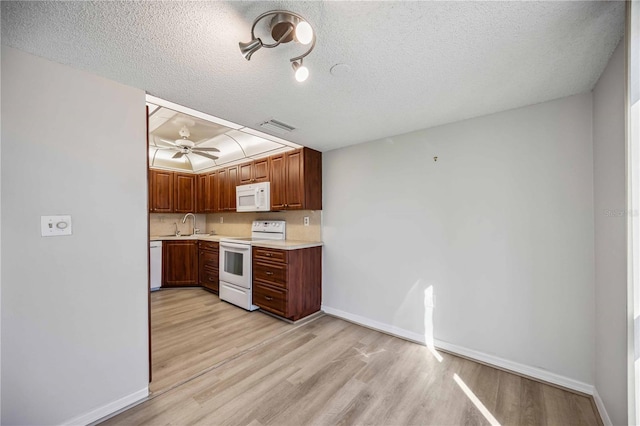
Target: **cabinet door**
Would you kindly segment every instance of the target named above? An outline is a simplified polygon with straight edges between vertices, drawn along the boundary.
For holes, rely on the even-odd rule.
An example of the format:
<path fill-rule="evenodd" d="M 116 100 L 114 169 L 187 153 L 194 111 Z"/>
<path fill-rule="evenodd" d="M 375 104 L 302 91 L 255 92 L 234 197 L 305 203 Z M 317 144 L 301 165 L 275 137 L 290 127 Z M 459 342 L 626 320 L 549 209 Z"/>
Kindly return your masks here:
<path fill-rule="evenodd" d="M 155 170 L 151 170 L 151 212 L 173 212 L 174 204 L 174 173 L 165 171 Z"/>
<path fill-rule="evenodd" d="M 304 206 L 304 179 L 303 154 L 302 150 L 298 150 L 287 153 L 285 159 L 286 163 L 285 206 L 286 209 L 302 209 Z"/>
<path fill-rule="evenodd" d="M 148 169 L 148 206 L 149 212 L 153 212 L 154 210 L 154 206 L 153 195 L 154 191 L 153 180 L 153 173 L 152 171 Z"/>
<path fill-rule="evenodd" d="M 269 157 L 263 159 L 255 160 L 253 164 L 253 176 L 254 182 L 267 182 L 271 179 L 269 179 L 270 164 Z"/>
<path fill-rule="evenodd" d="M 250 184 L 254 182 L 254 162 L 246 163 L 238 166 L 238 184 L 241 185 Z"/>
<path fill-rule="evenodd" d="M 198 284 L 198 258 L 197 241 L 193 240 L 187 241 L 163 241 L 163 285 L 170 286 L 192 286 Z"/>
<path fill-rule="evenodd" d="M 207 185 L 208 191 L 206 195 L 205 202 L 205 211 L 206 213 L 218 211 L 218 177 L 216 172 L 207 175 Z"/>
<path fill-rule="evenodd" d="M 218 187 L 217 196 L 217 201 L 215 204 L 216 208 L 215 211 L 220 212 L 224 212 L 227 208 L 227 169 L 222 169 L 217 171 L 217 189 Z"/>
<path fill-rule="evenodd" d="M 285 210 L 285 179 L 286 175 L 285 164 L 285 154 L 281 154 L 271 157 L 270 172 L 271 210 Z"/>
<path fill-rule="evenodd" d="M 197 183 L 196 188 L 196 213 L 204 213 L 208 211 L 207 208 L 208 206 L 207 201 L 209 189 L 208 187 L 209 183 L 207 175 L 203 174 L 204 175 L 197 175 L 196 179 Z"/>
<path fill-rule="evenodd" d="M 180 173 L 175 173 L 174 184 L 174 211 L 178 213 L 183 213 L 194 212 L 195 208 L 195 181 L 196 183 L 195 175 Z"/>
<path fill-rule="evenodd" d="M 226 203 L 227 211 L 236 211 L 236 187 L 238 183 L 238 166 L 234 166 L 227 168 L 227 186 L 226 184 L 227 192 L 227 201 Z"/>

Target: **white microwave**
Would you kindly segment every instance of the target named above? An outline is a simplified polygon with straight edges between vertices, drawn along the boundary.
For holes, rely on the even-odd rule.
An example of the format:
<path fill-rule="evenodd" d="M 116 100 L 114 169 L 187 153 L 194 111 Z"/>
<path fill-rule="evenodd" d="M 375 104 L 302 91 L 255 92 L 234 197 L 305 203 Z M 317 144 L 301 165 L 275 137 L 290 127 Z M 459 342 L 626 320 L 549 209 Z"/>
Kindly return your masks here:
<path fill-rule="evenodd" d="M 236 187 L 236 212 L 251 212 L 270 211 L 270 182 L 264 182 L 255 184 L 241 185 Z"/>

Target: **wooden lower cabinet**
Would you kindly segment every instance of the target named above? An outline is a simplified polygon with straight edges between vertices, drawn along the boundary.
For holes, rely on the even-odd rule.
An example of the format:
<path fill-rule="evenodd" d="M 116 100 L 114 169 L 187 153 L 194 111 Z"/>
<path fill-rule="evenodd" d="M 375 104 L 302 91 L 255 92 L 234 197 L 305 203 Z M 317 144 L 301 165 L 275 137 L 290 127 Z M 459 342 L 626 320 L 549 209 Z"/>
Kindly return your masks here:
<path fill-rule="evenodd" d="M 217 294 L 219 291 L 219 243 L 207 241 L 199 241 L 199 247 L 198 245 L 199 255 L 198 261 L 199 265 L 199 284 L 206 289 L 214 292 Z"/>
<path fill-rule="evenodd" d="M 193 286 L 198 285 L 198 245 L 196 240 L 187 240 L 183 241 L 163 241 L 162 286 Z"/>
<path fill-rule="evenodd" d="M 253 303 L 263 309 L 280 316 L 287 317 L 287 291 L 281 289 L 277 289 L 270 286 L 254 282 L 253 289 Z"/>
<path fill-rule="evenodd" d="M 255 247 L 252 251 L 253 279 L 253 303 L 262 309 L 285 318 L 295 321 L 319 311 L 321 304 L 321 263 L 322 247 L 316 247 L 293 250 L 283 250 Z"/>

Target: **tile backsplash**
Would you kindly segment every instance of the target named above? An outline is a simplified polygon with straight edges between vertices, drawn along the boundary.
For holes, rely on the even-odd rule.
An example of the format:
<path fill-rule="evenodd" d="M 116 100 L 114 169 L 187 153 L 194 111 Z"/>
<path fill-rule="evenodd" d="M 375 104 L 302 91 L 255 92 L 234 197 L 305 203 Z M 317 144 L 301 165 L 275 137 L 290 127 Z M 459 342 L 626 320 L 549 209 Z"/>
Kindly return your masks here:
<path fill-rule="evenodd" d="M 193 226 L 191 218 L 187 218 L 186 223 L 182 224 L 182 220 L 185 214 L 163 213 L 151 213 L 149 216 L 150 236 L 170 235 L 175 234 L 175 228 L 176 224 L 182 234 L 191 234 Z M 196 228 L 199 228 L 201 233 L 205 233 L 208 229 L 206 226 L 206 214 L 196 214 Z"/>
<path fill-rule="evenodd" d="M 259 213 L 255 212 L 239 213 L 234 212 L 206 214 L 196 214 L 196 227 L 203 233 L 215 232 L 215 234 L 229 236 L 249 236 L 251 232 L 251 223 L 255 220 L 285 220 L 287 224 L 285 237 L 289 240 L 312 241 L 322 241 L 322 211 L 302 210 L 304 211 L 288 211 Z M 182 234 L 188 234 L 192 232 L 192 221 L 189 217 L 183 225 L 182 220 L 185 214 L 159 213 L 150 213 L 150 236 L 171 235 L 175 233 L 175 223 Z M 309 217 L 309 226 L 304 226 L 304 217 Z M 224 220 L 220 224 L 220 218 Z"/>
<path fill-rule="evenodd" d="M 312 241 L 322 241 L 322 211 L 302 210 L 304 211 L 291 211 L 271 212 L 257 213 L 259 212 L 235 213 L 236 212 L 207 214 L 206 232 L 215 231 L 215 234 L 233 236 L 249 236 L 251 233 L 251 223 L 255 220 L 286 220 L 286 238 L 289 240 Z M 304 217 L 309 217 L 309 226 L 303 226 Z M 224 220 L 220 224 L 220 218 Z"/>

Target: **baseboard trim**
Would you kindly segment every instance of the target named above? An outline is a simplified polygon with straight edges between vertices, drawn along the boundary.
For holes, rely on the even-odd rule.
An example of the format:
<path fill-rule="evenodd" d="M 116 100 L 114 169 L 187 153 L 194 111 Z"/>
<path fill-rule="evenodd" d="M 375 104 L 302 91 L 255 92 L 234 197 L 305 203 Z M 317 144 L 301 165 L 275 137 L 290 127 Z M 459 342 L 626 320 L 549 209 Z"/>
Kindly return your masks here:
<path fill-rule="evenodd" d="M 614 426 L 607 412 L 603 402 L 596 388 L 594 388 L 593 397 L 598 413 L 600 416 L 604 425 L 605 426 Z"/>
<path fill-rule="evenodd" d="M 149 391 L 148 386 L 145 388 L 100 407 L 90 412 L 81 415 L 62 423 L 62 425 L 88 425 L 106 417 L 133 404 L 141 401 L 149 396 Z"/>
<path fill-rule="evenodd" d="M 433 345 L 438 349 L 502 369 L 535 379 L 589 395 L 594 395 L 594 386 L 538 368 L 522 364 L 492 355 L 439 340 L 434 339 Z M 425 336 L 391 325 L 380 322 L 361 316 L 323 305 L 322 310 L 327 314 L 370 328 L 408 340 L 424 345 L 427 344 Z"/>

